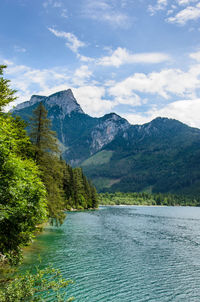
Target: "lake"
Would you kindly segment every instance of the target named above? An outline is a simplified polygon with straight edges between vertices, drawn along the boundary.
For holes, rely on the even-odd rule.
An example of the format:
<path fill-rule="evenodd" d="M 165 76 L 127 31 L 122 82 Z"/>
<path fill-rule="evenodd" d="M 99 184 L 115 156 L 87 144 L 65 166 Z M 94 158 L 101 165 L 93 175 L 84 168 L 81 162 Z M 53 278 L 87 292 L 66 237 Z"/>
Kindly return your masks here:
<path fill-rule="evenodd" d="M 71 279 L 76 282 L 67 288 L 68 296 L 74 296 L 76 302 L 129 302 L 156 301 L 160 302 L 171 301 L 195 302 L 200 301 L 200 208 L 190 207 L 150 207 L 128 206 L 116 206 L 114 207 L 101 207 L 99 211 L 72 212 L 67 214 L 67 218 L 61 227 L 48 227 L 45 232 L 40 235 L 25 255 L 25 262 L 23 266 L 23 270 L 31 267 L 39 262 L 38 254 L 42 260 L 42 266 L 52 263 L 54 267 L 59 268 L 67 279 Z M 55 301 L 52 297 L 48 301 Z"/>

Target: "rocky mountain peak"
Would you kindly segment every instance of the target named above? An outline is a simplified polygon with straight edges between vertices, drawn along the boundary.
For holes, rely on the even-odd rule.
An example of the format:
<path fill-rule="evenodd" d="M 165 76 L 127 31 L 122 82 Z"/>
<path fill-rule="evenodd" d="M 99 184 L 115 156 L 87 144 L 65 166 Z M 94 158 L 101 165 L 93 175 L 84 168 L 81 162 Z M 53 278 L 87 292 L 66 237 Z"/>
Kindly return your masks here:
<path fill-rule="evenodd" d="M 36 103 L 43 102 L 45 106 L 46 104 L 47 109 L 48 109 L 55 106 L 59 106 L 61 109 L 61 116 L 70 115 L 72 111 L 73 112 L 84 113 L 82 109 L 78 103 L 77 102 L 73 94 L 71 89 L 67 89 L 69 90 L 64 90 L 53 94 L 47 97 L 45 96 L 36 95 L 32 95 L 30 101 L 27 101 L 20 104 L 15 107 L 13 111 L 18 110 L 35 105 Z"/>
<path fill-rule="evenodd" d="M 102 119 L 108 121 L 106 120 L 117 122 L 121 122 L 129 124 L 128 121 L 123 118 L 117 114 L 112 112 L 113 113 L 105 114 L 102 118 Z"/>
<path fill-rule="evenodd" d="M 90 148 L 91 154 L 98 151 L 99 150 L 109 143 L 120 133 L 126 133 L 126 132 L 130 126 L 130 125 L 127 120 L 121 117 L 115 113 L 110 113 L 103 116 L 103 117 L 99 119 L 98 123 L 91 133 L 92 139 L 91 150 Z"/>
<path fill-rule="evenodd" d="M 53 94 L 46 98 L 46 103 L 49 107 L 58 106 L 62 109 L 62 114 L 67 115 L 65 114 L 69 114 L 72 112 L 84 113 L 82 109 L 78 103 L 77 102 L 70 88 L 69 90 L 64 90 Z"/>

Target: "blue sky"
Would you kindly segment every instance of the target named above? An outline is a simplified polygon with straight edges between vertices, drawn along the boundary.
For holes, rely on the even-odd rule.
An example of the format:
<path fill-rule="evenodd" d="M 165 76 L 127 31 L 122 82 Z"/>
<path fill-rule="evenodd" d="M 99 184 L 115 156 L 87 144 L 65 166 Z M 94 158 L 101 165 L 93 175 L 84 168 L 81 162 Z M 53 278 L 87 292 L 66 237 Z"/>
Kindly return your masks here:
<path fill-rule="evenodd" d="M 31 94 L 49 95 L 57 91 L 71 88 L 77 100 L 85 112 L 93 116 L 101 116 L 106 113 L 115 112 L 124 117 L 133 124 L 140 124 L 149 121 L 158 116 L 164 116 L 177 119 L 192 126 L 200 128 L 200 1 L 193 0 L 67 0 L 0 0 L 0 62 L 8 65 L 6 77 L 11 80 L 12 87 L 18 90 L 16 104 L 30 99 Z"/>

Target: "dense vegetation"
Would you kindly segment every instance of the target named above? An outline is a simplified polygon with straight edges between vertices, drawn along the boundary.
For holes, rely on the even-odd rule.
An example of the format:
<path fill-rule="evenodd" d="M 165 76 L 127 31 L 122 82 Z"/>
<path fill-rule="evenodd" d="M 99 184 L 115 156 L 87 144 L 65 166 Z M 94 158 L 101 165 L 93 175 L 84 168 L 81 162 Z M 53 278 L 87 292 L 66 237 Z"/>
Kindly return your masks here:
<path fill-rule="evenodd" d="M 189 127 L 175 120 L 161 118 L 157 118 L 151 122 L 140 126 L 133 126 L 123 135 L 119 135 L 99 152 L 94 155 L 82 164 L 84 173 L 92 179 L 99 192 L 114 192 L 118 191 L 125 192 L 138 192 L 145 191 L 151 193 L 167 193 L 189 195 L 193 194 L 198 195 L 200 192 L 200 130 Z"/>
<path fill-rule="evenodd" d="M 8 114 L 4 114 L 1 110 L 0 115 L 0 256 L 8 259 L 11 263 L 15 263 L 19 261 L 21 254 L 21 247 L 28 243 L 33 236 L 36 229 L 36 225 L 40 223 L 46 219 L 47 212 L 46 207 L 46 190 L 40 178 L 40 173 L 38 168 L 32 158 L 31 145 L 30 141 L 24 129 L 24 123 L 20 120 L 12 117 Z M 9 89 L 8 81 L 0 77 L 0 108 L 2 108 L 13 99 L 13 91 Z M 3 74 L 3 65 L 0 69 L 0 74 Z"/>
<path fill-rule="evenodd" d="M 63 158 L 71 162 L 73 166 L 80 165 L 83 167 L 83 171 L 93 182 L 99 192 L 114 192 L 118 191 L 125 192 L 138 192 L 145 191 L 151 193 L 167 193 L 189 195 L 193 194 L 198 195 L 200 192 L 200 129 L 196 129 L 188 126 L 176 120 L 164 118 L 157 118 L 150 122 L 143 125 L 129 125 L 127 121 L 114 114 L 109 114 L 99 118 L 93 118 L 80 111 L 80 106 L 74 102 L 74 106 L 78 109 L 68 114 L 65 108 L 73 97 L 70 99 L 63 97 L 64 92 L 59 92 L 54 95 L 57 101 L 53 102 L 53 96 L 45 97 L 41 97 L 37 96 L 38 101 L 41 100 L 49 112 L 49 116 L 52 120 L 52 129 L 56 131 L 59 140 L 63 145 Z M 28 120 L 28 116 L 37 105 L 32 103 L 32 105 L 19 109 L 13 112 Z M 63 107 L 58 105 L 58 101 L 64 103 Z"/>
<path fill-rule="evenodd" d="M 64 187 L 63 187 L 65 195 L 65 206 L 67 210 L 76 209 L 81 210 L 86 209 L 97 208 L 98 206 L 98 198 L 96 190 L 94 186 L 88 181 L 81 168 L 72 168 L 71 166 L 64 163 Z"/>
<path fill-rule="evenodd" d="M 41 223 L 48 218 L 57 223 L 62 223 L 65 216 L 64 210 L 73 208 L 78 209 L 84 209 L 97 207 L 97 196 L 95 188 L 91 185 L 83 174 L 80 168 L 73 169 L 61 159 L 57 139 L 55 133 L 51 129 L 51 124 L 47 116 L 47 112 L 41 102 L 33 113 L 30 124 L 30 140 L 25 131 L 26 124 L 20 118 L 12 116 L 3 112 L 4 106 L 15 99 L 13 95 L 14 91 L 9 88 L 9 81 L 1 77 L 0 80 L 0 142 L 0 198 L 0 254 L 13 262 L 19 262 L 21 247 L 28 243 L 34 235 L 37 224 Z M 4 66 L 1 66 L 0 73 L 2 75 Z"/>
<path fill-rule="evenodd" d="M 98 195 L 99 199 L 99 203 L 102 205 L 153 205 L 174 206 L 199 206 L 200 204 L 200 197 L 190 197 L 181 195 L 167 194 L 153 194 L 142 192 L 144 193 L 139 193 L 135 192 L 133 193 L 125 193 L 117 192 L 115 193 L 101 193 Z"/>
<path fill-rule="evenodd" d="M 0 279 L 0 301 L 42 301 L 39 296 L 35 295 L 38 292 L 43 292 L 49 289 L 56 290 L 66 286 L 69 282 L 63 280 L 59 273 L 53 269 L 39 270 L 36 275 L 26 274 L 20 277 L 16 275 L 12 280 L 8 274 L 5 278 L 2 273 L 10 271 L 10 267 L 19 263 L 22 258 L 22 248 L 32 240 L 39 224 L 45 222 L 49 219 L 57 224 L 62 223 L 65 217 L 64 211 L 71 208 L 82 209 L 97 207 L 97 195 L 94 186 L 90 184 L 82 172 L 80 168 L 73 169 L 60 158 L 60 153 L 57 139 L 54 132 L 51 129 L 51 124 L 47 116 L 47 112 L 41 102 L 33 113 L 30 125 L 31 132 L 29 138 L 25 129 L 27 125 L 20 118 L 11 116 L 10 114 L 3 112 L 4 107 L 15 99 L 13 90 L 9 86 L 9 81 L 3 78 L 3 69 L 7 66 L 0 66 L 0 176 L 0 272 L 2 275 Z M 55 279 L 50 281 L 53 274 Z"/>
<path fill-rule="evenodd" d="M 31 118 L 30 129 L 30 135 L 34 150 L 34 157 L 36 162 L 40 168 L 41 172 L 41 177 L 45 185 L 47 192 L 47 197 L 49 213 L 49 216 L 61 224 L 65 216 L 62 211 L 64 209 L 85 209 L 97 207 L 97 196 L 95 187 L 89 182 L 83 173 L 81 168 L 72 169 L 65 161 L 60 158 L 60 152 L 55 132 L 51 130 L 51 123 L 47 116 L 48 113 L 43 104 L 41 102 L 33 112 L 33 117 Z"/>
<path fill-rule="evenodd" d="M 54 301 L 63 302 L 70 302 L 75 299 L 72 297 L 67 299 L 67 291 L 61 291 L 62 288 L 66 288 L 73 281 L 63 279 L 62 275 L 60 271 L 49 266 L 48 268 L 42 269 L 36 268 L 35 275 L 28 272 L 22 275 L 17 275 L 12 279 L 5 283 L 3 287 L 0 287 L 0 302 L 14 302 L 31 301 L 43 302 L 46 300 L 45 297 L 50 297 L 54 291 Z"/>

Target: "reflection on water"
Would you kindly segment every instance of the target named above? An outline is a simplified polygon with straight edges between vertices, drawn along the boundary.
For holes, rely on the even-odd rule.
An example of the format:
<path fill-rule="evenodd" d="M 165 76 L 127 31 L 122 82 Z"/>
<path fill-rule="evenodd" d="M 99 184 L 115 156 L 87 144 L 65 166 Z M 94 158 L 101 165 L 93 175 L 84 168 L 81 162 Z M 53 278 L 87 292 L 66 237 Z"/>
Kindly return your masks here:
<path fill-rule="evenodd" d="M 65 222 L 60 228 L 48 227 L 44 233 L 39 235 L 29 251 L 25 253 L 25 262 L 22 269 L 27 269 L 38 263 L 38 255 L 42 260 L 42 266 L 52 263 L 55 267 L 60 269 L 66 278 L 74 280 L 75 284 L 70 286 L 68 291 L 70 296 L 75 296 L 77 302 L 123 302 L 156 301 L 162 302 L 169 301 L 200 301 L 200 208 L 180 207 L 142 207 L 121 206 L 117 207 L 103 207 L 98 211 L 79 212 L 69 213 Z"/>

